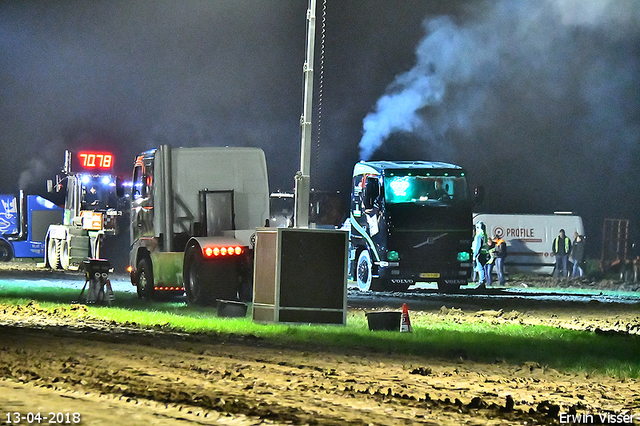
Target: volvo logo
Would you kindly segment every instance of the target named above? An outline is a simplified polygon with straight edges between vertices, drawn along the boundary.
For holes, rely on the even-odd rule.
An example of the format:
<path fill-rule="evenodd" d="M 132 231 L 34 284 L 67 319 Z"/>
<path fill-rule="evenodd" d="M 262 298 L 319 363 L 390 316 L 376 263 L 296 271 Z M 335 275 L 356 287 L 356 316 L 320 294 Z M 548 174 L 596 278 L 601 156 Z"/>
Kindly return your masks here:
<path fill-rule="evenodd" d="M 413 248 L 418 248 L 423 246 L 427 244 L 434 244 L 435 241 L 449 234 L 445 233 L 434 237 L 429 237 L 423 242 L 414 246 Z"/>
<path fill-rule="evenodd" d="M 414 284 L 414 280 L 412 279 L 391 279 L 391 283 L 396 284 Z"/>

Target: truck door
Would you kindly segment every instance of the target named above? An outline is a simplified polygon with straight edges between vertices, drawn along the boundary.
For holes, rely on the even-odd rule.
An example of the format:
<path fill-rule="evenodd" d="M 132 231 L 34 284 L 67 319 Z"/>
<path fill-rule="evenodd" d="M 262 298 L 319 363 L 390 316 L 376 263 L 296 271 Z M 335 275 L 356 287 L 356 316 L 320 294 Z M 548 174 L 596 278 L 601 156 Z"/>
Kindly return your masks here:
<path fill-rule="evenodd" d="M 362 196 L 362 202 L 366 219 L 366 223 L 369 234 L 372 237 L 379 233 L 380 229 L 380 223 L 379 225 L 381 203 L 380 196 L 380 185 L 378 177 L 366 177 L 364 189 Z"/>
<path fill-rule="evenodd" d="M 153 237 L 153 201 L 152 197 L 153 175 L 153 169 L 151 160 L 145 159 L 145 161 L 137 161 L 134 170 L 132 186 L 132 191 L 131 234 L 131 241 L 132 243 L 145 236 L 149 237 Z"/>

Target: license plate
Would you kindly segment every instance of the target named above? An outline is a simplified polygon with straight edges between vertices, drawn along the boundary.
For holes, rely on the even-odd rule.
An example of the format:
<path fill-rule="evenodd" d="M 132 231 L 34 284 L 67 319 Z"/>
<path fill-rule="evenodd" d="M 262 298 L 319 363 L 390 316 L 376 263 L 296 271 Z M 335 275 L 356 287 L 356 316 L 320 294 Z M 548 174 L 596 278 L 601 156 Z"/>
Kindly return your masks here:
<path fill-rule="evenodd" d="M 420 273 L 420 277 L 423 278 L 440 278 L 440 273 Z"/>

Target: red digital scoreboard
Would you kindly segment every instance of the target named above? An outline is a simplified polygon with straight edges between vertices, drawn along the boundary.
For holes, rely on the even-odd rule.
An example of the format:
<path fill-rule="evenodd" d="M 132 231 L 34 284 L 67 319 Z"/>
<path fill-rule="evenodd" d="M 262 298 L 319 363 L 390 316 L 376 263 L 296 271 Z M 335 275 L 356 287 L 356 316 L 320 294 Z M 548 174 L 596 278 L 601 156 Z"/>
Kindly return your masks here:
<path fill-rule="evenodd" d="M 76 163 L 79 169 L 82 169 L 88 171 L 95 171 L 112 170 L 114 158 L 111 153 L 87 151 L 83 151 L 76 154 Z"/>

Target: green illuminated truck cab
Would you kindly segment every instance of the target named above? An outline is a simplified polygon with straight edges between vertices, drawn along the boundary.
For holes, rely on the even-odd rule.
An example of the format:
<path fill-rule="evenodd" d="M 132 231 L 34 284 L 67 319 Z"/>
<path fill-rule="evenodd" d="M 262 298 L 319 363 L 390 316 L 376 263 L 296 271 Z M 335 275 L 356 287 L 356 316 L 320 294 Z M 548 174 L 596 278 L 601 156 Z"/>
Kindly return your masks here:
<path fill-rule="evenodd" d="M 439 288 L 444 291 L 456 290 L 462 285 L 466 285 L 472 270 L 470 251 L 472 235 L 472 203 L 465 172 L 461 167 L 449 163 L 417 161 L 378 161 L 357 163 L 354 168 L 351 193 L 349 266 L 350 274 L 361 290 L 402 291 L 419 282 L 437 282 Z"/>

